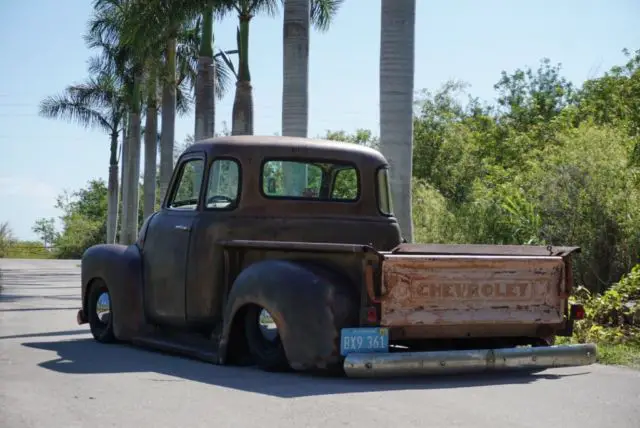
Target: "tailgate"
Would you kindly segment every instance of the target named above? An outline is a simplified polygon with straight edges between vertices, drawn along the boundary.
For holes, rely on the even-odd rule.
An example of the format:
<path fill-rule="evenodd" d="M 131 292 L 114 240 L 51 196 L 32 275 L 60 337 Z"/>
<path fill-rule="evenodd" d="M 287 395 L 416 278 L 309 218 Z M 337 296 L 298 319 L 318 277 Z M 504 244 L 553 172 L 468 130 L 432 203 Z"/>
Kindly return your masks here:
<path fill-rule="evenodd" d="M 566 285 L 565 262 L 561 256 L 523 256 L 466 254 L 462 255 L 449 254 L 443 255 L 385 254 L 382 267 L 381 325 L 388 326 L 498 324 L 556 324 L 562 322 L 566 303 Z"/>

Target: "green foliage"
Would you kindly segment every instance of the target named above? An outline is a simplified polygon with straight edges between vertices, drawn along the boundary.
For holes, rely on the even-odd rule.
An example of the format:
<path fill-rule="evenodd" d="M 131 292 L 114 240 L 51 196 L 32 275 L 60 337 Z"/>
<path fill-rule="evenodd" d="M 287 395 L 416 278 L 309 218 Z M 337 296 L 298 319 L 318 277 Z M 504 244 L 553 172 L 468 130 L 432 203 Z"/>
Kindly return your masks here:
<path fill-rule="evenodd" d="M 107 188 L 103 180 L 89 180 L 87 186 L 71 193 L 66 191 L 58 197 L 56 207 L 63 212 L 61 219 L 63 223 L 63 229 L 55 242 L 57 258 L 80 258 L 85 250 L 92 245 L 104 242 L 106 234 Z"/>
<path fill-rule="evenodd" d="M 81 258 L 85 250 L 91 246 L 104 242 L 104 235 L 101 233 L 105 225 L 105 221 L 99 221 L 93 220 L 78 213 L 72 213 L 64 217 L 64 229 L 56 243 L 56 254 L 58 258 Z"/>
<path fill-rule="evenodd" d="M 56 234 L 54 255 L 58 258 L 80 258 L 85 250 L 91 246 L 105 242 L 106 234 L 107 204 L 107 187 L 103 180 L 89 180 L 85 187 L 73 192 L 64 191 L 57 199 L 56 207 L 62 211 L 61 219 L 63 224 L 62 232 Z M 138 223 L 142 225 L 143 217 L 142 190 L 139 191 L 140 198 L 138 214 Z M 119 211 L 122 212 L 122 206 Z"/>
<path fill-rule="evenodd" d="M 602 294 L 592 293 L 584 287 L 578 287 L 571 299 L 572 303 L 582 303 L 585 308 L 585 319 L 575 323 L 573 336 L 558 342 L 568 342 L 579 343 L 592 342 L 598 344 L 598 358 L 600 362 L 612 364 L 621 364 L 640 368 L 640 264 L 638 264 L 628 274 Z"/>
<path fill-rule="evenodd" d="M 354 134 L 349 134 L 342 130 L 340 131 L 333 131 L 327 130 L 326 135 L 322 136 L 323 139 L 346 142 L 363 145 L 369 147 L 378 148 L 379 140 L 370 130 L 362 129 L 357 129 Z"/>
<path fill-rule="evenodd" d="M 578 245 L 583 252 L 575 257 L 574 272 L 577 281 L 595 292 L 602 292 L 640 261 L 640 169 L 634 160 L 638 150 L 638 137 L 633 128 L 638 119 L 631 113 L 636 106 L 640 58 L 640 50 L 624 67 L 615 67 L 603 77 L 587 81 L 582 88 L 575 88 L 560 75 L 560 68 L 544 60 L 537 71 L 526 69 L 503 75 L 497 85 L 498 107 L 486 106 L 466 94 L 466 84 L 450 81 L 434 94 L 424 91 L 416 102 L 414 125 L 414 219 L 416 240 L 426 242 Z M 616 102 L 618 107 L 609 106 L 608 102 Z"/>

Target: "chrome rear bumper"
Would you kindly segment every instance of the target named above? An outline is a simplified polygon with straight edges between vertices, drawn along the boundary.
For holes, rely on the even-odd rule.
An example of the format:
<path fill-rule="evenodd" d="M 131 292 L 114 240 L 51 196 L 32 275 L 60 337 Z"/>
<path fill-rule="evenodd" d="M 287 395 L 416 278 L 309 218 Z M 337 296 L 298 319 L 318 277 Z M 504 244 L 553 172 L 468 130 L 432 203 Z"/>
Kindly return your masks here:
<path fill-rule="evenodd" d="M 350 377 L 373 377 L 427 375 L 450 373 L 465 373 L 527 369 L 539 369 L 589 365 L 596 362 L 597 349 L 595 344 L 578 344 L 543 347 L 533 347 L 452 351 L 414 352 L 348 354 L 345 359 L 344 366 L 345 373 Z"/>

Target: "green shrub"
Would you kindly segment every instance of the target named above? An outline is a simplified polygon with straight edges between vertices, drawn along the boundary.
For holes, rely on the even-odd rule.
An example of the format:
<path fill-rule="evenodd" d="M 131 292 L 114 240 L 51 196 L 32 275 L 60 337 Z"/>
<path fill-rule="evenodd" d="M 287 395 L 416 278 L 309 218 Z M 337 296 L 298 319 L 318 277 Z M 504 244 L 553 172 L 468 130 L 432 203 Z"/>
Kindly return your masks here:
<path fill-rule="evenodd" d="M 585 319 L 577 322 L 574 328 L 574 339 L 579 342 L 597 342 L 611 344 L 629 344 L 633 346 L 640 346 L 640 264 L 634 267 L 629 274 L 625 275 L 619 282 L 613 285 L 603 294 L 594 294 L 584 287 L 578 287 L 575 292 L 572 301 L 582 303 L 585 307 Z"/>

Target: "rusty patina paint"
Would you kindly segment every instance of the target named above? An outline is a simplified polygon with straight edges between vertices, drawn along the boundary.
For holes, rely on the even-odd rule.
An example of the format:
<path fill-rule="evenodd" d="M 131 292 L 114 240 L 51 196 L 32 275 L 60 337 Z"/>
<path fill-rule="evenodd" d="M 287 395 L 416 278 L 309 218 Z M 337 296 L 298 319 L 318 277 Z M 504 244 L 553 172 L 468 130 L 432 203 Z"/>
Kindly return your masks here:
<path fill-rule="evenodd" d="M 232 334 L 235 317 L 247 302 L 269 308 L 280 328 L 291 367 L 302 369 L 325 368 L 340 363 L 339 340 L 341 328 L 378 324 L 367 315 L 369 310 L 382 318 L 380 324 L 390 326 L 390 339 L 415 339 L 507 336 L 542 337 L 540 326 L 557 333 L 565 327 L 561 316 L 567 313 L 567 295 L 572 285 L 568 256 L 576 247 L 403 244 L 396 219 L 379 212 L 376 179 L 379 169 L 389 165 L 380 152 L 353 144 L 289 137 L 238 136 L 209 139 L 190 146 L 178 159 L 167 195 L 175 191 L 181 166 L 188 158 L 201 160 L 205 170 L 196 210 L 170 210 L 166 198 L 159 211 L 146 220 L 134 245 L 98 245 L 85 252 L 82 262 L 82 301 L 79 322 L 86 322 L 87 294 L 94 279 L 100 278 L 110 287 L 114 333 L 118 339 L 191 354 L 210 361 L 225 362 L 227 350 L 242 333 Z M 358 199 L 352 202 L 303 199 L 269 199 L 261 191 L 261 164 L 272 158 L 347 162 L 357 167 L 360 186 Z M 204 208 L 205 192 L 212 164 L 218 158 L 233 159 L 239 164 L 239 199 L 236 207 L 228 210 L 212 210 Z"/>
<path fill-rule="evenodd" d="M 554 324 L 562 321 L 563 309 L 558 291 L 564 288 L 564 264 L 561 257 L 458 256 L 440 256 L 390 255 L 385 257 L 383 269 L 382 325 L 388 326 L 481 324 L 486 323 L 515 324 L 523 323 L 540 324 Z"/>

